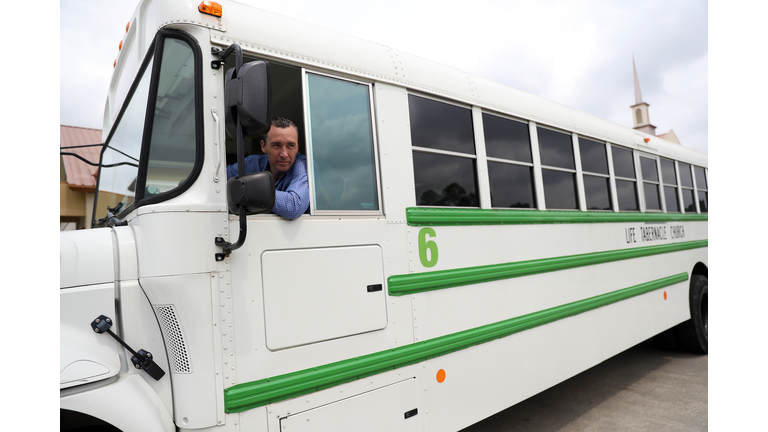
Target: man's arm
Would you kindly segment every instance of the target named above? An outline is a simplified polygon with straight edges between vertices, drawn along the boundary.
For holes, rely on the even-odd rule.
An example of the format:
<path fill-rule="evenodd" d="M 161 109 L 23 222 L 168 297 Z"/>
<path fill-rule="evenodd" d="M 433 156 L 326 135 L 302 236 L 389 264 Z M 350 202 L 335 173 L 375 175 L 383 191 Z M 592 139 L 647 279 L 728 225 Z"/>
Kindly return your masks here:
<path fill-rule="evenodd" d="M 244 158 L 244 174 L 246 174 L 263 171 L 263 168 L 260 164 L 266 165 L 266 155 L 251 155 Z M 226 167 L 227 179 L 237 176 L 238 172 L 238 167 L 237 163 L 235 163 Z"/>
<path fill-rule="evenodd" d="M 285 191 L 276 190 L 275 205 L 272 212 L 283 217 L 293 220 L 299 218 L 307 209 L 309 205 L 309 194 L 307 170 L 305 158 L 297 159 L 292 168 L 292 178 Z"/>

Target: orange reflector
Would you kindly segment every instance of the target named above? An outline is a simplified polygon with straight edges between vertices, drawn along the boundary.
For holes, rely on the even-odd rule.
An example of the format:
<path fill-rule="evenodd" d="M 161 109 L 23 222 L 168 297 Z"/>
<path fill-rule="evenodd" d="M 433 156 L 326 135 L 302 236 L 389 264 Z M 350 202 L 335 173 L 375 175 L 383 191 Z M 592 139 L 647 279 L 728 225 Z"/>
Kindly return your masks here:
<path fill-rule="evenodd" d="M 668 292 L 664 291 L 664 299 L 667 300 L 667 293 Z"/>
<path fill-rule="evenodd" d="M 113 68 L 117 67 L 116 66 L 116 59 L 115 59 L 113 64 Z"/>
<path fill-rule="evenodd" d="M 441 369 L 437 372 L 436 376 L 437 382 L 440 383 L 444 382 L 444 381 L 446 377 L 446 372 L 442 369 Z"/>
<path fill-rule="evenodd" d="M 120 41 L 119 46 L 119 52 L 122 48 L 123 41 Z"/>
<path fill-rule="evenodd" d="M 126 25 L 126 33 L 128 32 L 130 24 L 130 23 L 129 21 Z"/>
<path fill-rule="evenodd" d="M 647 144 L 650 140 L 650 138 L 644 138 L 644 140 Z"/>
<path fill-rule="evenodd" d="M 222 7 L 220 4 L 210 1 L 202 1 L 198 7 L 198 10 L 202 13 L 218 17 L 222 17 Z"/>

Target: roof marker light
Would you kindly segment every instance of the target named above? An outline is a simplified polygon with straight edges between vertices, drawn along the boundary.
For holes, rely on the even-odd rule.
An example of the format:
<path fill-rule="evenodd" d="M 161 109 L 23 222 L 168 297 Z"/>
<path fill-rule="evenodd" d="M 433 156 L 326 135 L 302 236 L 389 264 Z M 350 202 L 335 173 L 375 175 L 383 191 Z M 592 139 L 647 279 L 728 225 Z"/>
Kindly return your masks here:
<path fill-rule="evenodd" d="M 119 44 L 119 51 L 121 51 L 123 43 L 122 39 Z"/>
<path fill-rule="evenodd" d="M 128 31 L 130 26 L 130 22 L 129 21 L 126 25 L 126 34 Z"/>
<path fill-rule="evenodd" d="M 202 13 L 210 15 L 221 18 L 222 16 L 222 6 L 216 2 L 208 1 L 203 0 L 198 7 L 198 10 Z"/>
<path fill-rule="evenodd" d="M 650 138 L 644 138 L 644 140 L 647 144 L 650 140 Z"/>

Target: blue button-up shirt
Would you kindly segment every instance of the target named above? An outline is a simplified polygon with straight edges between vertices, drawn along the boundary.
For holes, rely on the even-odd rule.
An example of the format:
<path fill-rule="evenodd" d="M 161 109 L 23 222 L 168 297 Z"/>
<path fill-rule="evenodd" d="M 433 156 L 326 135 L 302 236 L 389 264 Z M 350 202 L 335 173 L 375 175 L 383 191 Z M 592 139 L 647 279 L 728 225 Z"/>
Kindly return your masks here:
<path fill-rule="evenodd" d="M 306 212 L 309 206 L 309 196 L 308 179 L 305 156 L 298 154 L 292 167 L 275 182 L 276 195 L 274 208 L 271 212 L 290 219 L 296 219 Z M 252 155 L 244 158 L 244 174 L 265 171 L 268 164 L 268 155 Z M 227 166 L 227 179 L 237 176 L 237 163 Z"/>

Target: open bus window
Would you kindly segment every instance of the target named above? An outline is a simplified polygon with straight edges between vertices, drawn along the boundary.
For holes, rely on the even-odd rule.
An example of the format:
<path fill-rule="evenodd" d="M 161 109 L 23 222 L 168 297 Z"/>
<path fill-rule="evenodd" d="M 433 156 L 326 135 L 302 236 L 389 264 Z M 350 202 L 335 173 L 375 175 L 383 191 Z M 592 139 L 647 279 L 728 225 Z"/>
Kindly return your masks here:
<path fill-rule="evenodd" d="M 304 124 L 301 68 L 274 62 L 270 60 L 271 80 L 272 116 L 290 119 L 296 125 L 299 132 L 299 154 L 306 155 L 306 146 L 304 142 Z M 264 136 L 248 136 L 244 138 L 245 156 L 263 154 L 259 145 Z M 236 138 L 226 135 L 226 164 L 231 165 L 237 163 L 237 147 Z M 231 55 L 226 61 L 224 77 L 229 69 L 235 67 L 235 56 Z M 244 55 L 243 64 L 253 61 L 265 59 Z"/>
<path fill-rule="evenodd" d="M 307 98 L 309 125 L 308 132 L 312 168 L 313 200 L 315 210 L 326 211 L 378 211 L 380 207 L 378 194 L 371 108 L 370 85 L 307 73 Z"/>
<path fill-rule="evenodd" d="M 422 206 L 450 206 L 473 207 L 479 206 L 479 196 L 477 188 L 476 161 L 472 117 L 469 109 L 409 94 L 408 101 L 413 151 L 416 203 Z"/>

